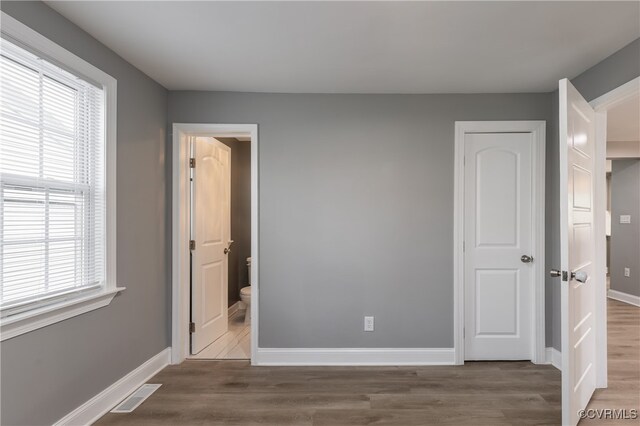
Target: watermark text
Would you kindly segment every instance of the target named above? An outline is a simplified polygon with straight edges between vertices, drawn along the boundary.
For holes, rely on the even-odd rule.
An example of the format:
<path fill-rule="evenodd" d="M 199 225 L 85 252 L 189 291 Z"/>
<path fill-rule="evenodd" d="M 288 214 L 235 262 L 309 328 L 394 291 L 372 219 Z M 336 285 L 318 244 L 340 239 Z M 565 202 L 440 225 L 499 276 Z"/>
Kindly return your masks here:
<path fill-rule="evenodd" d="M 638 409 L 614 409 L 604 408 L 602 409 L 593 409 L 579 410 L 578 414 L 580 419 L 587 419 L 610 420 L 633 420 L 638 419 Z"/>

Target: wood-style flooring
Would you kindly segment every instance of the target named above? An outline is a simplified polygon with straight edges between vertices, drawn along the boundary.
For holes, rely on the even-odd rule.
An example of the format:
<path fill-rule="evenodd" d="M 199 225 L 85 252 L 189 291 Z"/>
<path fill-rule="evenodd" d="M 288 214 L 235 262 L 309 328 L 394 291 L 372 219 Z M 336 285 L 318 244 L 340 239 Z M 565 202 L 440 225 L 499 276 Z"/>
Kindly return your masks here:
<path fill-rule="evenodd" d="M 447 424 L 452 425 L 559 425 L 561 421 L 561 372 L 549 365 L 534 365 L 528 362 L 468 362 L 463 366 L 395 367 L 251 367 L 248 361 L 211 361 L 189 360 L 180 365 L 167 367 L 149 382 L 162 383 L 162 387 L 131 414 L 108 414 L 98 421 L 98 425 L 409 425 Z M 613 301 L 609 301 L 610 334 L 609 389 L 597 391 L 592 404 L 609 408 L 630 408 L 638 394 L 640 354 L 638 350 L 639 308 Z M 612 420 L 588 423 L 614 425 Z M 628 420 L 624 424 L 628 426 L 638 424 Z"/>
<path fill-rule="evenodd" d="M 620 409 L 629 411 L 635 409 L 640 416 L 640 308 L 626 303 L 608 299 L 608 387 L 604 389 L 597 389 L 586 409 Z M 634 420 L 596 419 L 583 419 L 579 425 L 632 426 L 640 425 L 640 418 Z"/>

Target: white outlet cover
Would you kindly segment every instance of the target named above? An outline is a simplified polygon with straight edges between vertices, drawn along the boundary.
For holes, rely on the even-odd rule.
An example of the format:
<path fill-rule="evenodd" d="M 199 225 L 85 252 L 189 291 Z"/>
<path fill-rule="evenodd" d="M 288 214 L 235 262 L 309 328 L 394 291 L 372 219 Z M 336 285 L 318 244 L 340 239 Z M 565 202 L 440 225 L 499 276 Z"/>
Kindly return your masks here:
<path fill-rule="evenodd" d="M 620 223 L 623 224 L 630 224 L 631 222 L 631 216 L 629 215 L 620 215 Z"/>
<path fill-rule="evenodd" d="M 374 317 L 372 316 L 365 316 L 364 319 L 364 331 L 374 331 Z"/>
<path fill-rule="evenodd" d="M 626 277 L 630 277 L 630 268 L 624 268 L 624 276 Z"/>

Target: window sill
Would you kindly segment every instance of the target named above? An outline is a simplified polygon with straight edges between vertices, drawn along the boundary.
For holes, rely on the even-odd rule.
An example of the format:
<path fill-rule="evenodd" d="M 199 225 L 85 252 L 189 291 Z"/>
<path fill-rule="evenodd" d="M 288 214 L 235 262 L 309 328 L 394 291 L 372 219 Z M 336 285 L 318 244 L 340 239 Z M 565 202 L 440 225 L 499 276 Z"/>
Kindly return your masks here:
<path fill-rule="evenodd" d="M 115 287 L 117 288 L 108 289 L 95 293 L 49 305 L 9 317 L 0 320 L 0 341 L 4 341 L 20 335 L 91 311 L 109 305 L 114 297 L 120 292 L 124 291 L 125 287 Z"/>

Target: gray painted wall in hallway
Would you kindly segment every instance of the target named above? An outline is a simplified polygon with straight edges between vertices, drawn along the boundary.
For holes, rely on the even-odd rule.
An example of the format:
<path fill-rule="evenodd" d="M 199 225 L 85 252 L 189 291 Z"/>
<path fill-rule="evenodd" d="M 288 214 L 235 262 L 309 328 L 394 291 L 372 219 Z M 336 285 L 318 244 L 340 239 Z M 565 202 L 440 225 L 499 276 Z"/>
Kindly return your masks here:
<path fill-rule="evenodd" d="M 640 297 L 640 159 L 619 159 L 612 161 L 611 186 L 611 211 L 612 215 L 611 228 L 611 267 L 610 271 L 611 289 Z M 620 224 L 619 215 L 631 215 L 631 224 Z M 630 268 L 630 277 L 624 277 L 624 267 Z"/>
<path fill-rule="evenodd" d="M 0 9 L 110 74 L 118 80 L 118 162 L 117 213 L 118 227 L 117 240 L 118 284 L 128 288 L 108 306 L 2 342 L 1 347 L 1 400 L 2 423 L 9 425 L 38 425 L 51 424 L 103 390 L 148 359 L 170 345 L 169 322 L 170 311 L 167 261 L 168 255 L 166 240 L 165 155 L 167 100 L 166 90 L 41 2 L 3 2 Z"/>
<path fill-rule="evenodd" d="M 640 76 L 640 40 L 639 38 L 571 80 L 574 85 L 583 95 L 587 101 L 591 101 L 604 94 Z M 547 146 L 547 179 L 546 186 L 547 190 L 546 199 L 547 206 L 546 225 L 546 270 L 560 267 L 560 249 L 559 230 L 560 216 L 559 193 L 559 167 L 558 90 L 552 93 L 552 112 L 548 127 L 554 130 L 548 133 Z M 560 298 L 560 288 L 558 280 L 547 276 L 546 288 L 547 292 L 547 315 L 546 332 L 547 346 L 553 346 L 556 350 L 561 350 L 561 342 L 560 327 L 561 321 Z"/>
<path fill-rule="evenodd" d="M 452 239 L 454 120 L 548 120 L 551 102 L 550 94 L 470 95 L 299 95 L 208 92 L 169 92 L 169 122 L 259 123 L 260 209 L 260 347 L 453 347 Z M 363 315 L 376 316 L 376 332 L 363 333 Z"/>

